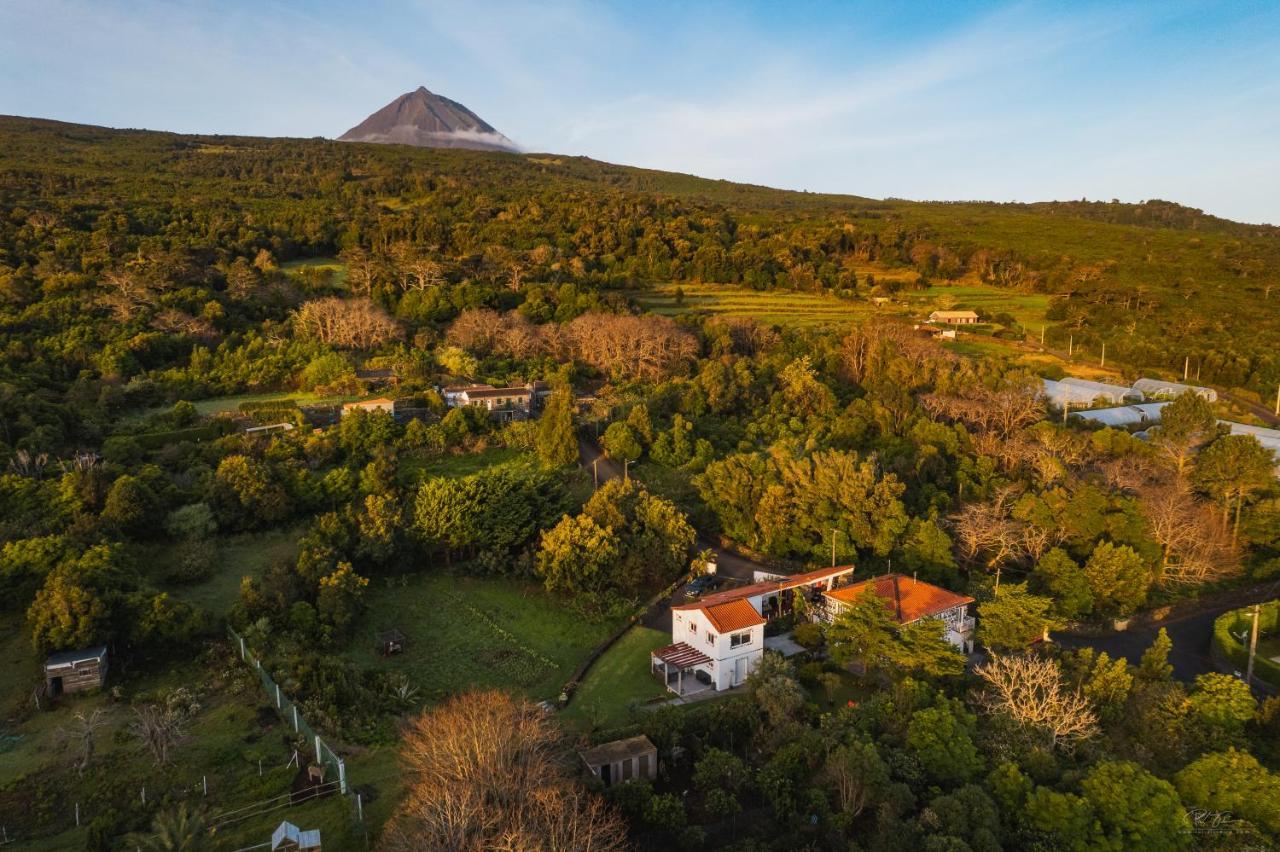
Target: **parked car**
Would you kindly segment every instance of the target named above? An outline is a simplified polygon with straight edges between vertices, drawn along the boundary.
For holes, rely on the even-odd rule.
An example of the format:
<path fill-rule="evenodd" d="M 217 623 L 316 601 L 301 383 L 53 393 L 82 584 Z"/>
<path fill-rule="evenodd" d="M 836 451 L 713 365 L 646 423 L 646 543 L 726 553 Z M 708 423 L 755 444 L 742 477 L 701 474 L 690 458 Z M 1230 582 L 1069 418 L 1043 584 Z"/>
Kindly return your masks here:
<path fill-rule="evenodd" d="M 707 593 L 715 589 L 721 585 L 721 579 L 715 575 L 709 574 L 703 574 L 696 578 L 686 587 L 685 594 L 686 598 L 695 598 Z"/>

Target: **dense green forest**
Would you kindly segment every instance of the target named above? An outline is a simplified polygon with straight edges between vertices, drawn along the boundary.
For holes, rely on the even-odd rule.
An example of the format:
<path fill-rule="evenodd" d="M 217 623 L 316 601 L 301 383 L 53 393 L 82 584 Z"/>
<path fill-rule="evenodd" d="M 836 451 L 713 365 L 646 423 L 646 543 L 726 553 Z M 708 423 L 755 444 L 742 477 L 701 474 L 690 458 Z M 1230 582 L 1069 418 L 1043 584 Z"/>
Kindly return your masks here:
<path fill-rule="evenodd" d="M 1227 222 L 1170 203 L 926 204 L 785 192 L 560 157 L 120 131 L 8 117 L 0 123 L 0 636 L 10 661 L 0 687 L 0 820 L 62 848 L 124 849 L 188 798 L 157 786 L 156 776 L 212 773 L 225 811 L 291 778 L 251 764 L 297 747 L 222 633 L 233 625 L 308 719 L 368 779 L 369 830 L 390 848 L 481 848 L 499 832 L 517 849 L 571 836 L 560 848 L 763 849 L 1226 849 L 1280 839 L 1280 699 L 1261 701 L 1238 679 L 1216 672 L 1175 680 L 1164 633 L 1138 662 L 1038 642 L 1050 629 L 1106 629 L 1149 608 L 1274 581 L 1280 573 L 1280 493 L 1271 456 L 1251 437 L 1225 435 L 1209 402 L 1180 396 L 1146 439 L 1048 416 L 1037 378 L 1016 362 L 930 341 L 896 320 L 783 329 L 742 317 L 656 316 L 639 308 L 650 286 L 677 283 L 807 292 L 856 303 L 952 279 L 1049 296 L 1049 342 L 1108 343 L 1108 355 L 1134 367 L 1179 372 L 1189 356 L 1203 381 L 1262 394 L 1280 382 L 1280 229 Z M 826 625 L 788 624 L 805 653 L 795 665 L 769 655 L 740 694 L 692 708 L 641 709 L 607 682 L 608 708 L 573 703 L 574 669 L 655 595 L 681 579 L 707 540 L 726 540 L 780 571 L 846 561 L 863 577 L 894 569 L 975 597 L 984 663 L 969 667 L 930 620 L 898 626 L 871 600 Z M 661 751 L 662 775 L 600 796 L 579 784 L 564 737 L 593 742 L 644 732 Z M 44 654 L 107 642 L 119 667 L 109 694 L 40 712 L 30 699 Z M 538 418 L 501 423 L 476 406 L 448 408 L 438 388 L 465 381 L 549 387 Z M 462 844 L 440 824 L 444 788 L 488 821 Z M 597 484 L 579 463 L 579 437 L 632 466 L 623 478 Z M 473 790 L 437 761 L 464 739 L 487 779 Z M 621 641 L 596 668 L 644 677 L 649 649 Z M 340 401 L 392 393 L 412 416 L 334 411 Z M 390 663 L 371 649 L 373 632 L 390 626 L 410 634 L 411 654 Z M 366 848 L 339 806 L 325 846 Z M 1201 831 L 1193 810 L 1229 815 L 1229 832 Z M 83 804 L 86 824 L 70 844 L 65 813 Z M 520 802 L 490 814 L 483 802 Z"/>

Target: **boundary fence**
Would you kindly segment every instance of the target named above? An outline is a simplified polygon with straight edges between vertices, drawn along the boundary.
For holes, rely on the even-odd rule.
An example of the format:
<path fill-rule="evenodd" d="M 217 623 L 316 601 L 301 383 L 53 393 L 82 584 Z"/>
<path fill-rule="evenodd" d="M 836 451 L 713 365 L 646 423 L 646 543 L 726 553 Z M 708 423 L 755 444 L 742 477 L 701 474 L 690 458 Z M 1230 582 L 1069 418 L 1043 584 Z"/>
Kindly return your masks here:
<path fill-rule="evenodd" d="M 305 737 L 308 743 L 313 745 L 317 764 L 335 773 L 338 793 L 348 795 L 344 762 L 306 721 L 300 712 L 298 704 L 285 694 L 263 665 L 261 660 L 253 655 L 242 636 L 228 625 L 227 634 L 236 647 L 242 660 L 255 670 L 262 684 L 278 713 L 301 736 Z"/>

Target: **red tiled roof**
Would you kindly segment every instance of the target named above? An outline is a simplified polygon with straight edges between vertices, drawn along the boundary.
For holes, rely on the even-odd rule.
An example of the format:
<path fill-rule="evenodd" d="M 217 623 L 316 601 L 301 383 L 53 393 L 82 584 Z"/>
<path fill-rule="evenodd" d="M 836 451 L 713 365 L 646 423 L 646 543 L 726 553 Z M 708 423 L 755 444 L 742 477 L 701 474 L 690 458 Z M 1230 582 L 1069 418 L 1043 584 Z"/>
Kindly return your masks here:
<path fill-rule="evenodd" d="M 867 580 L 824 593 L 827 598 L 846 603 L 855 600 L 869 587 L 881 598 L 899 623 L 906 624 L 974 601 L 972 597 L 963 596 L 937 586 L 898 574 L 891 574 Z"/>
<path fill-rule="evenodd" d="M 839 566 L 788 576 L 778 580 L 767 580 L 708 595 L 692 603 L 673 606 L 672 610 L 692 610 L 748 598 L 767 593 L 789 589 L 821 581 L 828 578 L 854 572 L 854 565 Z"/>
<path fill-rule="evenodd" d="M 746 599 L 738 599 L 729 602 L 716 605 L 703 607 L 703 611 L 717 631 L 724 633 L 743 629 L 762 624 L 766 621 Z"/>
<path fill-rule="evenodd" d="M 669 665 L 682 669 L 690 668 L 695 665 L 704 665 L 711 662 L 711 658 L 704 653 L 683 642 L 679 642 L 659 649 L 652 652 L 652 656 L 656 657 Z"/>

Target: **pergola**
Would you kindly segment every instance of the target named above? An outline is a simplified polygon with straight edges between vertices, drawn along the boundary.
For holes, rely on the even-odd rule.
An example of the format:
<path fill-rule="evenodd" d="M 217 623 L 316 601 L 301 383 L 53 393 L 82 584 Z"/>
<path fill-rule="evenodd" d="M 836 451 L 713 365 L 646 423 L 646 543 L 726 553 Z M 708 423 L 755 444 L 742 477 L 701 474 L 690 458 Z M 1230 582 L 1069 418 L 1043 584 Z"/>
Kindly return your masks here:
<path fill-rule="evenodd" d="M 704 653 L 683 642 L 679 642 L 651 652 L 651 672 L 655 672 L 658 665 L 662 666 L 662 682 L 670 690 L 669 673 L 673 668 L 677 673 L 677 685 L 675 691 L 677 695 L 683 695 L 683 673 L 700 665 L 709 665 L 712 659 Z"/>

